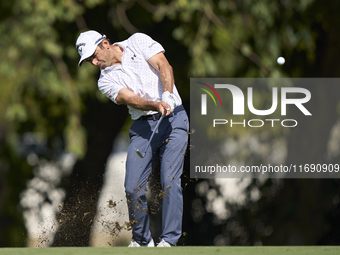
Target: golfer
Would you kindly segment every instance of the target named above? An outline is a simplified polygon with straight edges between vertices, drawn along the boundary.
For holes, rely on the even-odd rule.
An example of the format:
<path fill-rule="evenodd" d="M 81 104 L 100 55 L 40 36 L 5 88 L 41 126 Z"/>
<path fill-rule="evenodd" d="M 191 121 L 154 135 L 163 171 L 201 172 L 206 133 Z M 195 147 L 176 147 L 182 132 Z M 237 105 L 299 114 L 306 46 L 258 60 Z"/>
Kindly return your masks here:
<path fill-rule="evenodd" d="M 76 43 L 76 47 L 80 56 L 79 67 L 85 61 L 100 68 L 101 72 L 98 84 L 100 91 L 118 105 L 122 104 L 127 105 L 131 117 L 134 121 L 129 131 L 130 143 L 128 150 L 126 165 L 125 188 L 129 213 L 129 219 L 132 224 L 132 240 L 129 247 L 137 247 L 142 246 L 153 247 L 154 243 L 149 228 L 149 220 L 146 196 L 148 180 L 151 172 L 160 161 L 160 171 L 161 185 L 164 196 L 162 203 L 162 233 L 157 247 L 170 247 L 176 244 L 181 235 L 182 231 L 183 199 L 182 195 L 181 178 L 188 137 L 189 124 L 187 115 L 182 105 L 181 99 L 174 83 L 173 71 L 165 56 L 163 46 L 144 33 L 136 33 L 124 41 L 111 44 L 107 37 L 95 31 L 91 30 L 80 34 Z M 144 158 L 138 156 L 135 149 L 144 150 L 161 116 L 166 113 L 155 134 Z"/>

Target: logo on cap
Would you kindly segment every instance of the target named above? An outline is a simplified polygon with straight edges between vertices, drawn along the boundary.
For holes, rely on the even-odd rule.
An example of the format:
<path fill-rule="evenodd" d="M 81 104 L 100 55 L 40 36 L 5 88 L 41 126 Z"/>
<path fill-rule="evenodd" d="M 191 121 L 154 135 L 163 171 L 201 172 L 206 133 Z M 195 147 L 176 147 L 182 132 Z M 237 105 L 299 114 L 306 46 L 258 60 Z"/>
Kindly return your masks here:
<path fill-rule="evenodd" d="M 79 52 L 82 52 L 82 47 L 80 46 L 84 46 L 87 44 L 85 43 L 79 43 L 76 47 Z M 81 48 L 80 49 L 80 47 L 81 47 Z"/>

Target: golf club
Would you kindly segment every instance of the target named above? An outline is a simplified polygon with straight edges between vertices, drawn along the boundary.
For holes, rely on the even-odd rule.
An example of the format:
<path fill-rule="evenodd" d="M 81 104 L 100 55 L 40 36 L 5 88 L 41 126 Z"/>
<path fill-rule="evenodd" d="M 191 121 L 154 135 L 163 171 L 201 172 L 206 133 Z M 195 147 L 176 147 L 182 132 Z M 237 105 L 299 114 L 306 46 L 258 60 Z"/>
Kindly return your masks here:
<path fill-rule="evenodd" d="M 135 150 L 138 156 L 142 158 L 144 158 L 146 154 L 148 148 L 152 140 L 155 133 L 164 117 L 167 113 L 167 111 L 165 108 L 164 111 L 162 115 L 158 121 L 158 122 L 151 136 L 145 149 L 143 154 L 137 149 L 135 147 Z"/>

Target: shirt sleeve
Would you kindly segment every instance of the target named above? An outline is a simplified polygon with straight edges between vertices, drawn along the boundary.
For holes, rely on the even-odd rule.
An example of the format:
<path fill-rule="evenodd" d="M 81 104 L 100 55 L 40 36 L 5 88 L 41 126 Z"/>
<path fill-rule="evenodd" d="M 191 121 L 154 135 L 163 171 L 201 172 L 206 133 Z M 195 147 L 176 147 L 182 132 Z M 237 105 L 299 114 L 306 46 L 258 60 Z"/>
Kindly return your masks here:
<path fill-rule="evenodd" d="M 134 48 L 138 50 L 139 53 L 143 55 L 143 56 L 146 61 L 153 56 L 161 52 L 165 53 L 165 51 L 161 44 L 154 40 L 149 36 L 145 34 L 141 33 L 136 33 L 131 37 L 133 44 Z"/>
<path fill-rule="evenodd" d="M 103 75 L 102 72 L 98 80 L 98 87 L 102 94 L 106 95 L 106 96 L 116 104 L 119 105 L 116 101 L 116 96 L 117 98 L 119 91 L 125 87 L 118 82 L 114 80 L 112 76 L 108 75 Z"/>

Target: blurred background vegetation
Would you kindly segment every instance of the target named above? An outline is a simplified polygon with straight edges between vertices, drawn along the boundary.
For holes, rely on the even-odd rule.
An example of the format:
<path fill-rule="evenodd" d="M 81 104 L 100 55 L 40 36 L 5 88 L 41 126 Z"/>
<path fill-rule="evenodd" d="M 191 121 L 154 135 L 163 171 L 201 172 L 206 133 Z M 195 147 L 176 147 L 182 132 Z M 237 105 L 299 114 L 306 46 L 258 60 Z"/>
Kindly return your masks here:
<path fill-rule="evenodd" d="M 88 212 L 87 217 L 74 217 L 66 224 L 59 226 L 53 246 L 88 246 L 90 230 L 103 180 L 106 161 L 111 152 L 114 139 L 119 134 L 128 116 L 126 108 L 115 105 L 102 96 L 97 88 L 98 70 L 90 65 L 77 66 L 79 57 L 75 49 L 75 42 L 80 32 L 93 29 L 105 34 L 112 42 L 121 41 L 137 31 L 148 34 L 163 45 L 166 50 L 166 56 L 173 67 L 177 86 L 183 98 L 185 107 L 189 110 L 189 91 L 190 77 L 338 77 L 340 73 L 338 62 L 340 55 L 340 2 L 336 0 L 261 0 L 257 1 L 245 0 L 71 0 L 1 0 L 0 5 L 0 54 L 2 58 L 0 67 L 0 246 L 26 246 L 26 232 L 23 214 L 26 207 L 19 202 L 29 180 L 37 175 L 37 166 L 54 162 L 61 173 L 65 167 L 60 163 L 65 153 L 72 153 L 75 163 L 70 171 L 64 171 L 60 179 L 48 183 L 63 190 L 63 211 L 81 215 Z M 222 201 L 229 212 L 228 217 L 218 217 L 211 208 L 211 193 L 214 199 L 222 197 L 221 186 L 212 180 L 188 180 L 189 172 L 184 172 L 185 213 L 183 230 L 186 234 L 179 244 L 194 245 L 330 245 L 340 244 L 340 183 L 338 179 L 317 179 L 251 180 L 244 189 L 246 195 L 243 204 Z M 313 114 L 320 117 L 320 123 L 303 123 L 291 131 L 286 162 L 296 163 L 295 153 L 313 144 L 319 144 L 312 155 L 304 155 L 304 161 L 315 159 L 324 160 L 332 130 L 336 127 L 339 119 L 338 107 L 340 91 L 328 91 L 326 87 L 318 86 L 309 89 L 320 107 L 313 109 Z M 52 204 L 48 189 L 41 196 L 44 202 Z M 257 200 L 251 200 L 251 193 L 256 188 L 261 195 Z M 276 60 L 279 56 L 285 57 L 286 63 L 282 66 L 277 65 Z M 334 153 L 327 162 L 339 162 L 339 154 Z M 76 201 L 82 197 L 84 208 L 75 207 Z M 70 237 L 64 237 L 66 228 Z"/>

